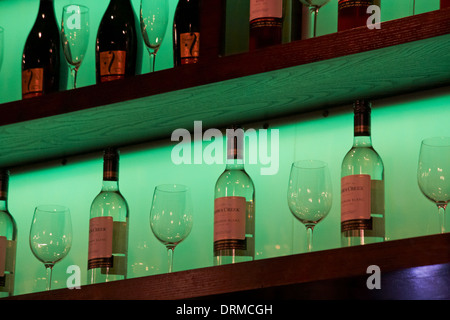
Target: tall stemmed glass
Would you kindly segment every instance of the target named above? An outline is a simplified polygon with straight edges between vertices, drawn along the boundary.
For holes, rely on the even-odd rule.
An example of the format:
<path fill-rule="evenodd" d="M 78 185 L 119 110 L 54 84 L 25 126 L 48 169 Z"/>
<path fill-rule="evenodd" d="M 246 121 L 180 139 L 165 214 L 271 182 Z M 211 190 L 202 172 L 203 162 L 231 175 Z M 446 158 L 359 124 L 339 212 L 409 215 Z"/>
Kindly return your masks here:
<path fill-rule="evenodd" d="M 150 55 L 150 64 L 151 72 L 155 71 L 156 54 L 160 47 L 166 32 L 169 15 L 169 0 L 141 0 L 140 9 L 140 24 L 143 37 L 145 43 Z"/>
<path fill-rule="evenodd" d="M 151 229 L 156 238 L 166 246 L 168 254 L 168 273 L 172 272 L 173 268 L 173 255 L 175 247 L 188 236 L 192 228 L 193 222 L 191 197 L 189 188 L 183 185 L 175 184 L 166 184 L 157 186 L 154 191 L 153 200 L 150 216 L 150 223 Z"/>
<path fill-rule="evenodd" d="M 319 11 L 319 9 L 330 1 L 331 0 L 300 0 L 305 6 L 309 7 L 310 12 L 313 16 L 314 21 L 313 30 L 313 37 L 316 37 L 317 31 L 317 19 Z"/>
<path fill-rule="evenodd" d="M 332 191 L 331 180 L 328 165 L 324 162 L 317 160 L 301 160 L 303 161 L 294 162 L 291 167 L 287 196 L 288 205 L 290 210 L 295 217 L 306 226 L 307 234 L 307 251 L 311 253 L 313 244 L 312 236 L 314 227 L 328 215 L 332 205 Z"/>
<path fill-rule="evenodd" d="M 52 271 L 55 264 L 66 256 L 70 250 L 72 243 L 72 229 L 71 218 L 69 209 L 63 206 L 55 205 L 42 205 L 35 208 L 33 219 L 31 225 L 29 237 L 29 242 L 31 250 L 37 259 L 43 263 L 47 271 L 47 283 L 46 290 L 51 290 Z"/>
<path fill-rule="evenodd" d="M 450 137 L 435 137 L 425 139 L 422 141 L 420 150 L 418 168 L 418 184 L 421 191 L 426 197 L 437 205 L 439 217 L 440 231 L 442 233 L 446 232 L 445 227 L 445 212 L 447 204 L 450 202 Z"/>
<path fill-rule="evenodd" d="M 83 60 L 87 50 L 89 38 L 89 9 L 85 6 L 72 4 L 64 7 L 62 15 L 61 39 L 64 53 L 67 62 L 68 62 L 73 78 L 73 88 L 76 88 L 78 70 Z"/>

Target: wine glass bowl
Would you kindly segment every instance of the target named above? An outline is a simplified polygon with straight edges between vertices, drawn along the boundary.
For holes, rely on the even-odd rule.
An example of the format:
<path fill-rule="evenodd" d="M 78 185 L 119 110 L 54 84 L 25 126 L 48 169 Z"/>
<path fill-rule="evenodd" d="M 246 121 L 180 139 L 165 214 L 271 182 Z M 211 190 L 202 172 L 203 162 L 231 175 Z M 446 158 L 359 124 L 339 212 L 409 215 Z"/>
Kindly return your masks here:
<path fill-rule="evenodd" d="M 68 5 L 63 8 L 61 27 L 61 38 L 64 55 L 68 64 L 74 79 L 74 83 L 73 88 L 76 88 L 76 83 L 78 70 L 83 60 L 87 50 L 89 38 L 89 8 L 81 5 L 75 5 Z"/>
<path fill-rule="evenodd" d="M 169 5 L 168 0 L 141 0 L 140 9 L 140 26 L 144 42 L 149 52 L 151 60 L 150 67 L 151 65 L 151 72 L 155 71 L 156 54 L 160 47 L 165 35 L 168 23 Z"/>
<path fill-rule="evenodd" d="M 311 13 L 314 17 L 313 16 L 314 21 L 313 30 L 313 37 L 316 37 L 317 33 L 317 19 L 320 8 L 329 2 L 331 0 L 300 0 L 301 3 L 309 8 Z"/>
<path fill-rule="evenodd" d="M 307 230 L 307 245 L 308 251 L 312 251 L 312 236 L 313 228 L 328 215 L 332 205 L 332 194 L 331 179 L 327 163 L 317 160 L 302 160 L 293 163 L 291 167 L 287 196 L 288 205 L 291 212 L 296 218 L 306 226 Z"/>
<path fill-rule="evenodd" d="M 53 266 L 62 259 L 67 256 L 71 248 L 72 242 L 72 227 L 70 213 L 69 209 L 63 206 L 55 205 L 42 205 L 36 207 L 34 213 L 29 236 L 29 242 L 31 250 L 35 257 L 44 264 L 47 270 L 47 290 L 51 289 L 51 275 Z"/>
<path fill-rule="evenodd" d="M 186 238 L 190 233 L 193 225 L 192 206 L 190 191 L 186 186 L 178 184 L 167 184 L 157 186 L 154 191 L 153 200 L 150 216 L 150 226 L 153 233 L 160 242 L 166 246 L 168 253 L 168 262 L 169 272 L 172 272 L 173 266 L 173 252 L 176 246 Z"/>
<path fill-rule="evenodd" d="M 421 144 L 419 156 L 418 171 L 417 169 L 418 184 L 421 191 L 428 199 L 436 204 L 438 209 L 440 224 L 440 232 L 445 233 L 445 210 L 447 205 L 450 201 L 450 137 L 434 137 L 430 138 L 424 139 Z"/>

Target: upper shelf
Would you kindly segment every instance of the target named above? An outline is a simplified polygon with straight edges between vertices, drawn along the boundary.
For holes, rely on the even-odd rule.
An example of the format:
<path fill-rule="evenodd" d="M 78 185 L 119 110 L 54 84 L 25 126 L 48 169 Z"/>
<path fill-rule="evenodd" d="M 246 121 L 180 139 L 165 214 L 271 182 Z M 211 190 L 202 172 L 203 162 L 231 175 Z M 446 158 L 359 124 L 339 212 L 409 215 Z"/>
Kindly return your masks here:
<path fill-rule="evenodd" d="M 450 299 L 450 233 L 390 241 L 382 243 L 320 251 L 310 253 L 293 255 L 215 267 L 210 267 L 99 284 L 83 286 L 79 290 L 62 289 L 16 296 L 9 299 L 36 299 L 41 300 L 50 299 L 91 300 L 95 299 L 166 300 L 172 299 L 219 298 L 222 302 L 225 298 L 262 299 L 419 299 Z M 381 285 L 381 290 L 368 290 L 366 280 L 372 275 L 373 271 L 367 272 L 369 266 L 379 266 Z"/>
<path fill-rule="evenodd" d="M 203 128 L 224 126 L 236 121 L 245 122 L 256 121 L 345 104 L 362 97 L 372 99 L 443 86 L 450 85 L 450 8 L 382 23 L 380 30 L 371 30 L 363 27 L 232 56 L 218 57 L 217 51 L 220 32 L 217 21 L 221 14 L 220 0 L 211 0 L 203 10 L 209 13 L 202 21 L 202 29 L 209 30 L 203 39 L 205 58 L 201 63 L 140 75 L 123 80 L 95 85 L 30 99 L 11 102 L 0 105 L 0 145 L 2 149 L 0 156 L 0 166 L 15 166 L 99 150 L 108 145 L 123 146 L 166 137 L 176 128 L 192 129 L 194 120 L 203 120 Z"/>

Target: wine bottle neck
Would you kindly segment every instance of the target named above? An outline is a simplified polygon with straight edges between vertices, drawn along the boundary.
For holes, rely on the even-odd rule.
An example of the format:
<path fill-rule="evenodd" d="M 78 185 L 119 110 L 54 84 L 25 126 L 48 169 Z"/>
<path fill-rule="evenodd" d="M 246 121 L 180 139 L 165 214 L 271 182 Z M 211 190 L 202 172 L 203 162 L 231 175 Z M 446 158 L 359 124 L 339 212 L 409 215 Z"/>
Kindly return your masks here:
<path fill-rule="evenodd" d="M 7 211 L 7 200 L 8 196 L 9 176 L 9 171 L 4 171 L 0 173 L 0 210 L 5 211 Z"/>
<path fill-rule="evenodd" d="M 243 151 L 243 129 L 227 129 L 227 150 L 226 169 L 228 170 L 232 169 L 241 170 L 244 168 Z"/>
<path fill-rule="evenodd" d="M 56 17 L 54 11 L 54 5 L 53 0 L 41 0 L 37 19 L 47 19 L 52 18 L 56 20 Z"/>
<path fill-rule="evenodd" d="M 354 119 L 354 140 L 353 145 L 356 147 L 368 147 L 372 146 L 371 134 L 370 111 L 366 111 L 362 112 L 356 112 Z"/>
<path fill-rule="evenodd" d="M 354 136 L 370 136 L 371 134 L 371 124 L 370 111 L 365 111 L 361 112 L 355 112 L 354 119 Z"/>
<path fill-rule="evenodd" d="M 106 150 L 104 154 L 103 171 L 103 185 L 107 187 L 111 187 L 114 185 L 118 185 L 119 169 L 119 154 L 117 150 L 111 148 Z"/>
<path fill-rule="evenodd" d="M 227 159 L 226 166 L 226 170 L 243 170 L 244 168 L 244 164 L 243 159 Z"/>
<path fill-rule="evenodd" d="M 102 187 L 102 191 L 119 191 L 119 187 L 118 182 L 117 180 L 113 181 L 109 180 L 103 180 Z"/>

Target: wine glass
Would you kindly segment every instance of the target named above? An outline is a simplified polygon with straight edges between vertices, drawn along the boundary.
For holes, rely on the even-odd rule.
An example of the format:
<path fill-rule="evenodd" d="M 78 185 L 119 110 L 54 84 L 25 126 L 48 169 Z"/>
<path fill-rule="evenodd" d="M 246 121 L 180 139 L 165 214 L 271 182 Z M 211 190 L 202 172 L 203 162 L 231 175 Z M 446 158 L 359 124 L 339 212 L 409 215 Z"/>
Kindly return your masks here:
<path fill-rule="evenodd" d="M 155 71 L 156 54 L 161 45 L 167 29 L 169 14 L 169 0 L 141 0 L 140 9 L 140 24 L 143 37 L 145 43 L 150 55 L 150 62 L 151 72 Z"/>
<path fill-rule="evenodd" d="M 72 4 L 63 7 L 61 31 L 61 37 L 64 54 L 74 80 L 73 88 L 75 89 L 76 87 L 77 76 L 78 70 L 83 60 L 87 50 L 89 38 L 89 9 L 85 6 Z"/>
<path fill-rule="evenodd" d="M 157 186 L 154 191 L 153 200 L 150 216 L 150 223 L 151 229 L 156 238 L 166 246 L 168 254 L 168 273 L 172 272 L 173 268 L 173 255 L 175 247 L 188 236 L 192 228 L 193 223 L 192 210 L 192 205 L 190 191 L 186 186 L 177 184 L 167 184 Z"/>
<path fill-rule="evenodd" d="M 36 207 L 34 213 L 29 236 L 29 241 L 31 250 L 37 259 L 43 263 L 47 271 L 47 283 L 46 290 L 51 290 L 51 285 L 52 271 L 55 264 L 66 256 L 70 250 L 72 242 L 72 229 L 71 218 L 69 209 L 63 206 L 55 205 L 42 205 Z"/>
<path fill-rule="evenodd" d="M 308 7 L 311 13 L 314 17 L 313 33 L 313 37 L 316 37 L 317 24 L 317 20 L 319 9 L 330 1 L 331 0 L 300 0 L 304 5 Z"/>
<path fill-rule="evenodd" d="M 440 228 L 441 233 L 445 233 L 445 210 L 447 205 L 450 201 L 450 137 L 435 137 L 422 140 L 419 157 L 418 170 L 417 172 L 419 188 L 426 197 L 437 205 L 438 209 Z"/>
<path fill-rule="evenodd" d="M 332 191 L 330 174 L 327 163 L 317 160 L 302 160 L 293 163 L 291 167 L 287 196 L 288 205 L 290 210 L 295 217 L 306 226 L 307 234 L 307 251 L 312 252 L 312 237 L 314 227 L 328 215 L 332 205 Z"/>

